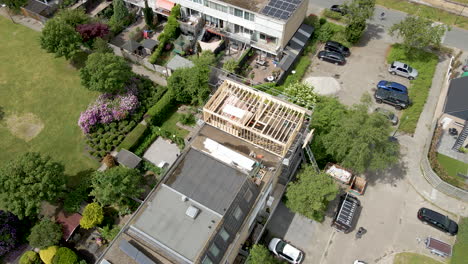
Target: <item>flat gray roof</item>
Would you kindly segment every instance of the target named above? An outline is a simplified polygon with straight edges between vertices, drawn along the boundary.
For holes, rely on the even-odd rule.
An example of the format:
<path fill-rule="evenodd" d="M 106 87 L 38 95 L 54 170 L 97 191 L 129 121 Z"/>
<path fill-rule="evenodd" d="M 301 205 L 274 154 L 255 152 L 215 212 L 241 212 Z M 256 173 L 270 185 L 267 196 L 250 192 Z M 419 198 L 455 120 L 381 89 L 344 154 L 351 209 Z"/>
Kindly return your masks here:
<path fill-rule="evenodd" d="M 247 178 L 247 174 L 219 161 L 205 153 L 195 149 L 191 148 L 178 165 L 165 183 L 179 192 L 204 205 L 222 215 L 226 212 L 243 184 Z"/>
<path fill-rule="evenodd" d="M 132 168 L 130 169 L 136 168 L 141 161 L 141 158 L 136 155 L 133 153 L 125 149 L 122 149 L 117 153 L 116 157 L 115 157 L 118 163 L 128 168 Z"/>
<path fill-rule="evenodd" d="M 194 63 L 193 62 L 182 57 L 178 55 L 176 55 L 167 63 L 166 67 L 172 70 L 174 70 L 182 68 L 189 68 L 194 67 Z"/>
<path fill-rule="evenodd" d="M 161 244 L 187 259 L 191 261 L 195 261 L 207 242 L 214 233 L 218 224 L 220 223 L 222 216 L 216 213 L 193 200 L 189 199 L 185 201 L 181 198 L 184 196 L 163 183 L 151 199 L 147 203 L 147 207 L 138 218 L 132 226 L 150 237 Z M 195 219 L 186 215 L 186 211 L 191 206 L 198 208 L 199 212 Z"/>

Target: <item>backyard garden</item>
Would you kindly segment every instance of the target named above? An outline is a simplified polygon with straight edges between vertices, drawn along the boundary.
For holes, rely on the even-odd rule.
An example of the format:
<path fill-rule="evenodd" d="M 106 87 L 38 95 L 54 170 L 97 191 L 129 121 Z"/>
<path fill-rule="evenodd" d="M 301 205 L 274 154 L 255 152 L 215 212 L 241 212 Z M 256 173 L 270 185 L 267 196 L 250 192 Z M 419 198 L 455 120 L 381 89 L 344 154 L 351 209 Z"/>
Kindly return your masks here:
<path fill-rule="evenodd" d="M 49 54 L 42 50 L 38 41 L 40 34 L 24 26 L 12 23 L 4 17 L 0 17 L 0 90 L 0 105 L 2 112 L 0 123 L 0 150 L 0 163 L 4 163 L 19 154 L 29 151 L 36 151 L 48 155 L 66 165 L 66 173 L 72 176 L 83 170 L 97 167 L 98 163 L 85 155 L 84 137 L 76 124 L 81 111 L 97 97 L 97 93 L 86 89 L 81 86 L 78 72 L 64 58 L 54 58 L 54 54 Z"/>

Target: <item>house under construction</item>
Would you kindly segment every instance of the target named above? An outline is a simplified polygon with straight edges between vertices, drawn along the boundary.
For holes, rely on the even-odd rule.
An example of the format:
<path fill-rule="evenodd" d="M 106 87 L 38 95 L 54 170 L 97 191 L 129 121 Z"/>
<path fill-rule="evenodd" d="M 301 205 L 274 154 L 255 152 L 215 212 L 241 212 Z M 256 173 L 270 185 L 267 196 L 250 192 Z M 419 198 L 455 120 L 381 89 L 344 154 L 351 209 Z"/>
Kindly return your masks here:
<path fill-rule="evenodd" d="M 253 89 L 247 86 L 227 80 L 218 88 L 218 89 L 206 104 L 203 110 L 203 117 L 205 122 L 230 134 L 241 138 L 257 146 L 281 156 L 285 156 L 303 125 L 306 117 L 311 114 L 310 111 L 292 104 L 270 95 Z"/>

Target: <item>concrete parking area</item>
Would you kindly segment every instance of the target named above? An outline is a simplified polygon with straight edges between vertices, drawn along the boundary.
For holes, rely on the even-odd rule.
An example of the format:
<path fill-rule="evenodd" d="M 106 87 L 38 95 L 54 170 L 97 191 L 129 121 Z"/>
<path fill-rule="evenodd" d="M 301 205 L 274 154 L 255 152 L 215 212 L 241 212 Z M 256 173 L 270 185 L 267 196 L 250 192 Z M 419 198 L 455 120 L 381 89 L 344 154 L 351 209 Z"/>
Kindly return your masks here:
<path fill-rule="evenodd" d="M 351 48 L 351 56 L 347 58 L 347 63 L 342 66 L 319 60 L 316 56 L 311 58 L 312 63 L 304 79 L 305 80 L 310 77 L 327 77 L 336 79 L 339 83 L 341 87 L 334 95 L 338 97 L 343 104 L 350 105 L 359 103 L 362 95 L 367 92 L 373 95 L 377 83 L 381 80 L 395 81 L 409 87 L 409 80 L 402 77 L 391 75 L 388 71 L 388 65 L 386 61 L 386 56 L 390 50 L 390 46 L 394 41 L 385 33 L 382 27 L 369 24 L 368 28 L 360 42 L 355 46 Z M 318 47 L 319 51 L 323 49 L 323 45 Z M 388 109 L 394 109 L 394 108 L 388 105 Z"/>
<path fill-rule="evenodd" d="M 383 173 L 368 176 L 369 184 L 364 195 L 359 197 L 362 207 L 355 229 L 351 233 L 347 234 L 336 232 L 330 225 L 336 206 L 336 201 L 331 204 L 324 223 L 318 223 L 296 214 L 292 213 L 281 203 L 268 226 L 268 242 L 271 237 L 279 237 L 284 239 L 305 252 L 305 263 L 334 264 L 338 263 L 342 264 L 351 263 L 358 258 L 368 263 L 392 263 L 392 258 L 394 253 L 409 251 L 427 255 L 442 260 L 441 258 L 431 255 L 424 245 L 424 239 L 430 236 L 441 240 L 453 245 L 455 238 L 420 222 L 416 215 L 419 208 L 426 207 L 442 213 L 446 213 L 423 199 L 403 177 L 406 171 L 404 167 L 398 166 Z M 360 239 L 354 239 L 357 228 L 363 226 L 368 232 Z M 455 216 L 449 215 L 453 220 L 458 221 Z"/>

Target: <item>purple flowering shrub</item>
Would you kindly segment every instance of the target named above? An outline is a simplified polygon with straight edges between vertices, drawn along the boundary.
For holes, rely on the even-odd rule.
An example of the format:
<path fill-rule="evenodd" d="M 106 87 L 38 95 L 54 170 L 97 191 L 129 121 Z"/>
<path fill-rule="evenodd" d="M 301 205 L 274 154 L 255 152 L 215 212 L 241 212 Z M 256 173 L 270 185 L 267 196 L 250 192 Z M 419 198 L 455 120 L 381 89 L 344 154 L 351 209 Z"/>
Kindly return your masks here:
<path fill-rule="evenodd" d="M 18 230 L 19 224 L 19 219 L 12 213 L 0 210 L 0 256 L 2 256 L 9 252 L 16 247 L 18 242 L 19 237 Z"/>
<path fill-rule="evenodd" d="M 119 121 L 124 119 L 138 108 L 139 104 L 135 89 L 128 89 L 126 93 L 122 95 L 104 94 L 100 95 L 96 101 L 88 107 L 88 109 L 81 113 L 78 123 L 83 132 L 89 134 L 93 127 L 99 124 L 108 124 L 114 121 Z"/>

